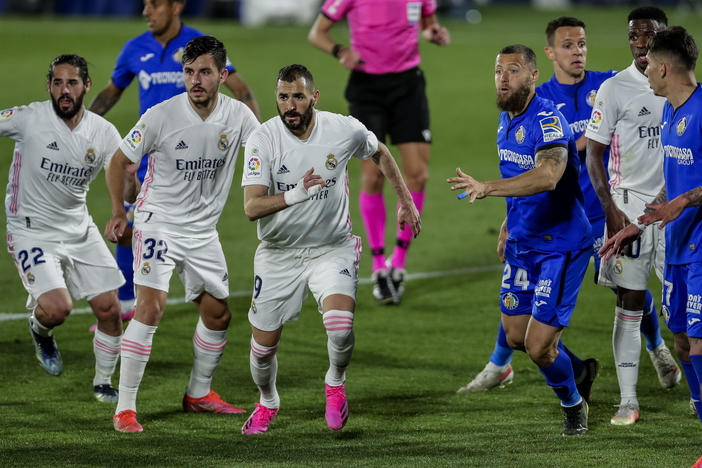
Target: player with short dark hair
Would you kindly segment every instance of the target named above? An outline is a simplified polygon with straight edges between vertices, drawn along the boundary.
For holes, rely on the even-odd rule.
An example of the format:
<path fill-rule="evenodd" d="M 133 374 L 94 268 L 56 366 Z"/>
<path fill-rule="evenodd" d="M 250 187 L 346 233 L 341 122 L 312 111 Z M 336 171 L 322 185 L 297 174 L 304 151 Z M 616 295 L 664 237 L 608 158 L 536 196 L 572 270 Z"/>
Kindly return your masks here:
<path fill-rule="evenodd" d="M 425 200 L 430 152 L 431 134 L 429 122 L 429 108 L 425 90 L 425 78 L 421 69 L 418 40 L 419 33 L 430 42 L 443 47 L 451 42 L 449 32 L 436 20 L 436 0 L 400 0 L 390 3 L 383 1 L 342 0 L 326 0 L 307 37 L 314 46 L 338 59 L 340 64 L 351 71 L 345 93 L 349 106 L 349 113 L 359 120 L 384 143 L 388 135 L 392 143 L 397 146 L 402 163 L 402 169 L 415 204 L 421 213 Z M 385 257 L 386 208 L 383 195 L 384 175 L 371 161 L 361 161 L 361 187 L 359 205 L 372 257 L 373 296 L 381 304 L 399 304 L 404 293 L 405 266 L 407 253 L 412 239 L 412 233 L 398 225 L 396 245 L 390 258 Z M 351 37 L 349 47 L 334 42 L 328 34 L 332 27 L 344 17 L 348 19 Z"/>
<path fill-rule="evenodd" d="M 700 383 L 702 379 L 702 318 L 700 314 L 702 299 L 702 257 L 699 250 L 702 245 L 702 153 L 702 86 L 697 82 L 694 71 L 699 52 L 694 40 L 683 27 L 672 27 L 659 31 L 649 39 L 645 71 L 651 88 L 655 94 L 666 98 L 661 119 L 661 141 L 664 152 L 663 168 L 665 185 L 651 203 L 647 204 L 636 222 L 628 225 L 607 241 L 601 250 L 603 258 L 621 254 L 626 246 L 631 244 L 647 231 L 665 229 L 665 270 L 663 284 L 663 309 L 665 320 L 675 339 L 675 350 L 684 370 L 691 393 L 691 399 L 698 416 L 702 421 L 702 404 L 700 400 Z"/>
<path fill-rule="evenodd" d="M 120 139 L 118 131 L 111 123 L 84 108 L 83 101 L 91 86 L 86 59 L 73 54 L 57 56 L 50 64 L 46 84 L 50 99 L 4 110 L 0 114 L 0 135 L 16 140 L 6 197 L 7 237 L 8 249 L 15 262 L 28 296 L 27 307 L 32 311 L 29 322 L 36 357 L 42 368 L 52 375 L 60 375 L 64 366 L 54 338 L 54 330 L 65 321 L 72 309 L 72 299 L 86 299 L 98 321 L 93 343 L 96 362 L 93 392 L 98 401 L 113 403 L 117 401 L 117 393 L 110 382 L 119 354 L 122 330 L 116 289 L 124 283 L 124 278 L 88 212 L 86 198 L 90 184 L 108 164 Z M 136 191 L 136 180 L 121 173 L 115 176 L 128 179 L 123 185 L 127 190 L 119 195 L 132 199 Z"/>
<path fill-rule="evenodd" d="M 579 435 L 587 432 L 587 403 L 577 389 L 571 359 L 559 346 L 561 331 L 568 326 L 589 260 L 592 240 L 590 226 L 583 208 L 583 198 L 578 184 L 579 160 L 572 132 L 553 102 L 536 96 L 535 87 L 539 74 L 532 61 L 533 53 L 511 52 L 522 50 L 525 46 L 504 47 L 497 57 L 495 67 L 495 80 L 498 107 L 504 111 L 500 114 L 497 141 L 502 180 L 479 182 L 458 168 L 458 176 L 447 179 L 453 190 L 464 190 L 458 198 L 469 197 L 471 202 L 489 196 L 499 196 L 507 198 L 507 216 L 504 225 L 508 234 L 504 250 L 505 261 L 500 298 L 502 320 L 510 347 L 526 352 L 542 373 L 561 401 L 564 414 L 563 435 Z"/>
<path fill-rule="evenodd" d="M 353 326 L 361 246 L 361 238 L 352 235 L 349 211 L 347 164 L 352 158 L 373 160 L 391 183 L 400 201 L 399 221 L 416 236 L 420 229 L 420 218 L 409 191 L 389 150 L 361 123 L 352 117 L 316 110 L 319 95 L 310 72 L 303 65 L 289 65 L 280 70 L 276 84 L 276 102 L 279 116 L 263 123 L 246 144 L 244 171 L 242 182 L 244 189 L 244 210 L 250 220 L 257 220 L 259 243 L 254 260 L 254 291 L 248 316 L 252 331 L 250 363 L 252 377 L 260 392 L 260 401 L 242 428 L 244 435 L 266 432 L 281 406 L 276 381 L 278 363 L 276 353 L 284 324 L 298 318 L 309 288 L 317 303 L 328 338 L 327 347 L 330 364 L 324 379 L 326 397 L 325 418 L 330 430 L 340 430 L 347 422 L 349 410 L 345 388 L 346 369 L 351 360 L 354 344 Z"/>
<path fill-rule="evenodd" d="M 231 315 L 227 302 L 229 287 L 227 267 L 216 226 L 229 193 L 239 148 L 259 125 L 256 117 L 246 105 L 219 92 L 219 86 L 227 80 L 228 72 L 217 58 L 226 55 L 223 44 L 210 36 L 198 36 L 188 43 L 183 52 L 183 72 L 186 91 L 149 109 L 122 141 L 108 168 L 107 182 L 113 212 L 104 234 L 113 242 L 123 236 L 128 223 L 126 213 L 120 195 L 122 181 L 116 176 L 131 162 L 139 162 L 144 154 L 149 154 L 149 167 L 135 204 L 134 219 L 134 278 L 138 300 L 134 317 L 125 331 L 121 351 L 120 394 L 113 420 L 115 430 L 122 432 L 142 432 L 143 428 L 136 418 L 136 397 L 150 354 L 154 335 L 164 313 L 171 275 L 176 268 L 184 287 L 187 300 L 197 304 L 199 315 L 193 338 L 194 362 L 182 404 L 185 412 L 240 413 L 245 412 L 224 401 L 211 387 L 213 375 L 222 356 Z"/>
<path fill-rule="evenodd" d="M 185 5 L 185 0 L 144 0 L 143 15 L 147 22 L 149 30 L 137 37 L 127 41 L 119 55 L 109 83 L 91 103 L 90 110 L 100 115 L 106 114 L 118 101 L 124 91 L 136 77 L 139 89 L 140 115 L 144 114 L 150 107 L 185 91 L 183 80 L 182 59 L 184 48 L 191 39 L 204 34 L 182 23 L 181 14 Z M 131 236 L 127 235 L 122 238 L 116 247 L 116 259 L 127 281 L 119 291 L 120 301 L 124 320 L 133 316 L 134 302 L 133 263 Z M 257 102 L 249 86 L 244 82 L 235 68 L 227 61 L 227 69 L 229 73 L 224 83 L 236 97 L 248 106 L 260 121 L 260 115 Z M 142 183 L 148 167 L 148 157 L 143 157 L 137 173 Z M 133 216 L 133 206 L 128 206 L 130 221 Z"/>
<path fill-rule="evenodd" d="M 633 63 L 614 77 L 604 82 L 597 93 L 591 119 L 585 133 L 588 139 L 586 163 L 589 175 L 605 215 L 606 224 L 601 232 L 609 238 L 631 221 L 660 190 L 664 183 L 662 170 L 663 154 L 660 142 L 660 120 L 664 99 L 653 94 L 644 74 L 648 39 L 666 27 L 665 13 L 654 7 L 633 9 L 627 27 Z M 636 391 L 641 348 L 640 332 L 647 310 L 647 292 L 651 269 L 662 279 L 664 262 L 665 241 L 661 232 L 651 228 L 639 239 L 633 249 L 620 258 L 602 263 L 597 283 L 606 287 L 616 287 L 617 295 L 612 341 L 620 393 L 619 408 L 610 421 L 615 425 L 631 425 L 638 420 L 640 409 Z M 665 343 L 660 338 L 658 343 L 647 343 L 647 350 L 655 366 L 661 385 L 667 389 L 679 384 L 681 376 L 680 370 Z M 603 156 L 608 147 L 610 151 L 607 172 L 603 162 Z"/>

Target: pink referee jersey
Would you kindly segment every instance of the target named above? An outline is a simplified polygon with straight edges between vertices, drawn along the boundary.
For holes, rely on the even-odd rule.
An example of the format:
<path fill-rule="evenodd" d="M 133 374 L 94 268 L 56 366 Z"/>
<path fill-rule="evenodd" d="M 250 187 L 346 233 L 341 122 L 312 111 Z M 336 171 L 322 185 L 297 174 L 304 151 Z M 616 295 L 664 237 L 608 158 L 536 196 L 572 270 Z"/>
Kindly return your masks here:
<path fill-rule="evenodd" d="M 435 0 L 412 1 L 408 0 L 326 0 L 321 12 L 335 23 L 347 16 L 351 33 L 351 48 L 357 51 L 365 63 L 355 69 L 372 74 L 398 73 L 419 65 L 420 61 L 418 42 L 419 26 L 421 18 L 434 14 L 436 9 Z"/>

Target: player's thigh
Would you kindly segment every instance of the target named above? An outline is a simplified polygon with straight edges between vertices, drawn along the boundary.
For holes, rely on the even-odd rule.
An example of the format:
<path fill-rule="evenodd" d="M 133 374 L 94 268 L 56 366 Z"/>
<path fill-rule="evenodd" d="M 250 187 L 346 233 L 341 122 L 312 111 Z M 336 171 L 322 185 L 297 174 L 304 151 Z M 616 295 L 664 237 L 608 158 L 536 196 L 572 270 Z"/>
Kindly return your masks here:
<path fill-rule="evenodd" d="M 68 289 L 64 277 L 61 259 L 66 256 L 60 243 L 42 241 L 15 234 L 8 233 L 8 250 L 14 261 L 23 285 L 29 296 L 27 303 L 28 309 L 33 309 L 37 304 L 37 300 L 42 294 L 55 289 Z"/>
<path fill-rule="evenodd" d="M 542 323 L 556 328 L 568 326 L 577 301 L 577 297 L 585 275 L 591 254 L 590 247 L 584 249 L 566 252 L 545 252 L 535 253 L 535 261 L 539 266 L 538 278 L 534 279 L 536 283 L 534 297 L 532 315 L 534 319 Z"/>
<path fill-rule="evenodd" d="M 267 246 L 262 243 L 257 248 L 254 259 L 254 282 L 251 306 L 248 315 L 249 321 L 253 327 L 259 330 L 268 332 L 278 330 L 286 322 L 298 319 L 303 302 L 307 296 L 307 274 L 305 266 L 301 260 L 301 249 L 278 249 Z"/>
<path fill-rule="evenodd" d="M 125 280 L 112 254 L 95 225 L 90 225 L 86 238 L 78 242 L 66 243 L 65 246 L 69 260 L 65 265 L 66 282 L 74 298 L 85 298 L 89 301 L 102 294 L 116 290 L 124 284 Z"/>
<path fill-rule="evenodd" d="M 187 246 L 187 251 L 184 255 L 181 263 L 177 265 L 177 270 L 185 289 L 185 297 L 187 301 L 195 300 L 203 293 L 208 293 L 216 299 L 225 300 L 229 294 L 228 272 L 225 258 L 217 232 L 213 230 L 209 236 L 197 239 L 189 238 L 178 239 L 179 245 Z"/>
<path fill-rule="evenodd" d="M 702 263 L 692 263 L 687 265 L 687 302 L 686 307 L 687 333 L 688 337 L 697 338 L 702 338 L 702 318 L 701 314 L 702 310 Z"/>
<path fill-rule="evenodd" d="M 141 285 L 168 293 L 169 289 L 170 278 L 177 263 L 181 262 L 188 249 L 184 242 L 180 242 L 169 233 L 151 229 L 143 229 L 139 226 L 135 226 L 133 233 L 134 274 L 133 281 L 135 285 Z"/>
<path fill-rule="evenodd" d="M 361 238 L 357 236 L 351 236 L 336 245 L 314 249 L 314 256 L 306 260 L 309 274 L 308 284 L 311 292 L 317 303 L 320 314 L 325 311 L 324 305 L 326 299 L 336 295 L 341 295 L 351 298 L 354 305 L 358 282 L 358 266 L 361 256 Z"/>
<path fill-rule="evenodd" d="M 387 104 L 390 112 L 388 133 L 393 144 L 398 145 L 405 143 L 415 142 L 428 144 L 432 141 L 430 129 L 429 108 L 425 90 L 425 82 L 423 72 L 418 68 L 414 68 L 403 73 L 401 77 L 386 98 L 392 101 Z"/>
<path fill-rule="evenodd" d="M 532 310 L 532 301 L 534 293 L 535 284 L 532 280 L 534 273 L 533 265 L 528 256 L 519 253 L 516 243 L 512 240 L 508 240 L 505 246 L 505 262 L 502 276 L 500 294 L 500 309 L 502 314 L 508 316 L 527 316 L 531 314 Z"/>

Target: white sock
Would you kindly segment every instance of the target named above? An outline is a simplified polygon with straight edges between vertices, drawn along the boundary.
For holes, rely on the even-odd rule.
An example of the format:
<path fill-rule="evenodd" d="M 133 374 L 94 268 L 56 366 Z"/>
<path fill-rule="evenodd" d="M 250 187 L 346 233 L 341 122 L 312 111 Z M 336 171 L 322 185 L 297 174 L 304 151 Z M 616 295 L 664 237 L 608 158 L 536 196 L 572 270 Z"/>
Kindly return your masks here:
<path fill-rule="evenodd" d="M 353 321 L 354 315 L 351 311 L 334 310 L 330 310 L 323 314 L 323 321 L 328 337 L 328 343 L 327 343 L 330 366 L 325 377 L 325 383 L 330 386 L 339 386 L 345 383 L 345 371 L 350 361 L 354 345 Z"/>
<path fill-rule="evenodd" d="M 129 323 L 122 337 L 121 350 L 121 360 L 119 390 L 119 398 L 115 414 L 125 410 L 131 410 L 136 411 L 136 396 L 146 365 L 149 360 L 153 338 L 157 327 L 146 325 L 133 319 Z"/>
<path fill-rule="evenodd" d="M 253 381 L 257 386 L 260 392 L 260 404 L 270 409 L 280 408 L 280 400 L 276 385 L 276 380 L 278 364 L 276 353 L 278 346 L 268 347 L 258 344 L 252 336 L 251 340 L 250 363 L 250 368 Z"/>
<path fill-rule="evenodd" d="M 94 386 L 105 384 L 111 384 L 111 378 L 114 372 L 120 352 L 121 336 L 110 336 L 96 329 L 93 341 L 93 349 L 96 359 L 95 376 L 93 382 Z"/>
<path fill-rule="evenodd" d="M 621 403 L 631 402 L 638 405 L 636 389 L 641 348 L 640 326 L 643 314 L 643 310 L 634 311 L 616 307 L 612 341 L 617 375 L 620 387 Z"/>
<path fill-rule="evenodd" d="M 36 308 L 32 313 L 29 319 L 30 327 L 39 335 L 44 337 L 48 337 L 53 335 L 53 327 L 49 328 L 40 323 L 35 314 Z"/>
<path fill-rule="evenodd" d="M 193 336 L 193 349 L 194 361 L 187 390 L 187 394 L 193 398 L 201 398 L 209 394 L 213 375 L 220 361 L 224 347 L 227 343 L 226 336 L 226 330 L 217 331 L 206 328 L 200 317 Z"/>

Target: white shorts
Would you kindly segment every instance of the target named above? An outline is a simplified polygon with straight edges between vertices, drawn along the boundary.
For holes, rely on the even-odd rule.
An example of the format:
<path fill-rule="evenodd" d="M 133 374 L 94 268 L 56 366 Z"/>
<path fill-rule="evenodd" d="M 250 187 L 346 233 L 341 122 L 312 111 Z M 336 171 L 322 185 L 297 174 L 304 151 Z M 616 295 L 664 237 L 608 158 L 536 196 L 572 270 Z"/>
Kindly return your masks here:
<path fill-rule="evenodd" d="M 24 287 L 28 293 L 27 308 L 31 310 L 35 308 L 41 295 L 53 289 L 67 289 L 75 300 L 84 299 L 91 300 L 100 294 L 118 289 L 126 282 L 112 254 L 94 223 L 90 223 L 84 238 L 74 241 L 55 241 L 39 240 L 20 234 L 7 233 L 8 250 L 14 260 Z"/>
<path fill-rule="evenodd" d="M 607 263 L 601 265 L 598 281 L 599 285 L 608 287 L 617 286 L 636 291 L 642 291 L 648 289 L 648 285 L 651 269 L 655 270 L 657 276 L 662 281 L 663 277 L 665 254 L 665 232 L 658 228 L 660 223 L 656 223 L 647 227 L 637 241 L 627 250 L 627 254 L 617 258 L 612 256 Z M 630 221 L 634 222 L 644 212 L 646 200 L 633 192 L 619 189 L 612 196 L 617 207 L 626 214 Z"/>
<path fill-rule="evenodd" d="M 338 244 L 316 248 L 288 249 L 275 248 L 262 242 L 257 248 L 254 260 L 254 287 L 251 306 L 248 315 L 250 323 L 259 330 L 272 331 L 279 329 L 286 322 L 298 319 L 303 302 L 307 296 L 307 287 L 312 292 L 321 314 L 324 298 L 334 294 L 341 294 L 349 296 L 355 300 L 358 281 L 358 266 L 361 256 L 361 237 L 351 236 Z"/>
<path fill-rule="evenodd" d="M 228 272 L 226 262 L 217 231 L 213 231 L 203 238 L 176 235 L 172 233 L 155 230 L 149 226 L 149 230 L 142 230 L 135 226 L 133 233 L 134 274 L 134 284 L 141 285 L 167 292 L 174 267 L 176 269 L 185 289 L 185 299 L 189 301 L 196 300 L 204 291 L 218 299 L 226 299 L 229 294 Z"/>

